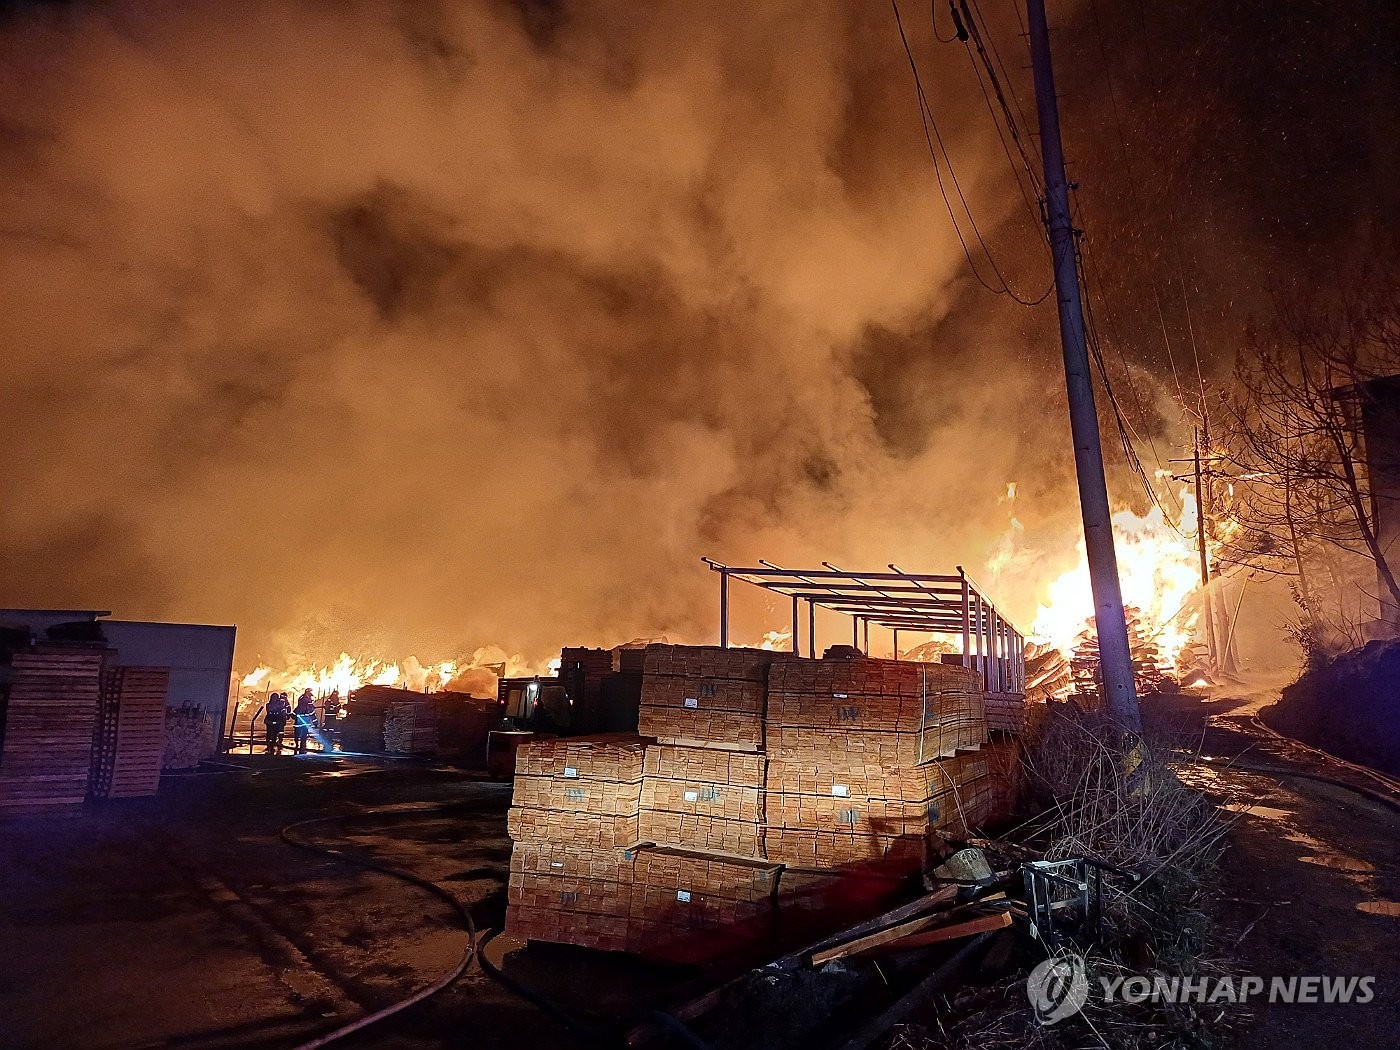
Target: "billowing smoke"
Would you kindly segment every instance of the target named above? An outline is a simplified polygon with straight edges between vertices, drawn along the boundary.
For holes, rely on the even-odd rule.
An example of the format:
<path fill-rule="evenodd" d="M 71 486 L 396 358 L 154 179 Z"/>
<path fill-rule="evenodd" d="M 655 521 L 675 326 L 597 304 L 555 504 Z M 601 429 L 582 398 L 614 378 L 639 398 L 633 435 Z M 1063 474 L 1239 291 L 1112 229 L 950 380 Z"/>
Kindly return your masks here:
<path fill-rule="evenodd" d="M 889 12 L 835 2 L 755 5 L 312 3 L 121 4 L 18 21 L 5 34 L 3 338 L 8 360 L 3 423 L 12 496 L 4 501 L 6 599 L 241 624 L 243 653 L 357 641 L 389 651 L 455 652 L 488 642 L 541 653 L 563 641 L 608 642 L 643 634 L 702 639 L 713 629 L 713 582 L 697 557 L 976 567 L 1007 525 L 997 499 L 1045 428 L 1060 428 L 1051 351 L 983 311 L 976 326 L 946 324 L 965 266 L 929 167 L 903 54 Z M 969 111 L 944 127 L 980 221 L 993 230 L 1012 205 L 1005 162 L 991 152 L 992 125 Z M 746 631 L 783 623 L 758 604 L 736 610 Z"/>
<path fill-rule="evenodd" d="M 1056 573 L 1071 560 L 1076 521 L 1051 309 L 1024 311 L 974 286 L 932 174 L 903 50 L 887 6 L 835 0 L 746 4 L 559 2 L 133 2 L 32 9 L 2 31 L 0 146 L 0 342 L 4 347 L 3 602 L 117 609 L 120 615 L 239 623 L 243 658 L 297 651 L 325 657 L 350 640 L 379 653 L 459 654 L 491 642 L 541 659 L 561 643 L 610 643 L 639 635 L 703 641 L 713 631 L 713 581 L 697 557 L 940 569 L 1002 561 L 1013 508 L 1024 548 L 1046 551 Z M 909 25 L 963 191 L 1014 285 L 1038 295 L 1045 263 L 963 54 L 936 51 L 925 13 Z M 1001 583 L 1012 615 L 1028 618 L 1045 578 L 1022 550 Z M 754 600 L 735 609 L 741 637 L 783 624 L 787 613 Z"/>

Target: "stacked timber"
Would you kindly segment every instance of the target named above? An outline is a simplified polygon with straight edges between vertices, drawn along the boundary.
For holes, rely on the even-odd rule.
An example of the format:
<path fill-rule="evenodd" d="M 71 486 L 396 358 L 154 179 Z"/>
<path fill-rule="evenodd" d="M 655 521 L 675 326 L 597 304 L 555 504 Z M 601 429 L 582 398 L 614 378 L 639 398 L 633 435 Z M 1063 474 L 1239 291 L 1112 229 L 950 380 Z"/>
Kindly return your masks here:
<path fill-rule="evenodd" d="M 751 858 L 763 857 L 765 757 L 721 749 L 657 744 L 646 749 L 639 818 L 640 838 L 656 843 Z"/>
<path fill-rule="evenodd" d="M 922 862 L 930 830 L 964 830 L 957 807 L 946 804 L 956 798 L 963 762 L 956 757 L 960 749 L 980 748 L 987 739 L 980 674 L 962 666 L 857 659 L 851 660 L 787 660 L 774 663 L 769 678 L 767 732 L 771 762 L 767 782 L 767 830 L 765 841 L 768 858 L 803 867 L 829 868 L 857 865 L 878 869 L 913 870 Z"/>
<path fill-rule="evenodd" d="M 645 740 L 622 734 L 605 737 L 535 740 L 522 744 L 517 752 L 514 791 L 506 825 L 513 842 L 506 929 L 513 936 L 612 950 L 626 950 L 632 899 L 634 848 L 638 838 L 638 812 Z"/>
<path fill-rule="evenodd" d="M 1026 731 L 1027 703 L 1025 696 L 1004 694 L 1002 695 L 988 695 L 984 702 L 987 728 L 989 732 L 993 732 L 1017 735 Z"/>
<path fill-rule="evenodd" d="M 633 889 L 628 931 L 628 949 L 638 954 L 682 963 L 702 963 L 720 956 L 730 956 L 766 939 L 770 933 L 781 867 L 764 861 L 716 857 L 706 853 L 643 845 L 635 854 Z"/>
<path fill-rule="evenodd" d="M 560 667 L 557 673 L 571 700 L 573 709 L 572 724 L 575 729 L 587 733 L 596 733 L 604 730 L 602 723 L 602 685 L 604 678 L 614 671 L 614 653 L 608 649 L 567 647 L 562 650 Z"/>
<path fill-rule="evenodd" d="M 170 671 L 164 667 L 108 667 L 104 672 L 90 771 L 90 794 L 103 798 L 153 796 L 158 791 L 165 747 L 166 705 Z"/>
<path fill-rule="evenodd" d="M 504 712 L 504 705 L 493 699 L 481 699 L 459 692 L 418 693 L 386 687 L 369 687 L 374 690 L 367 697 L 372 704 L 383 700 L 382 738 L 384 750 L 388 753 L 418 755 L 466 755 L 485 761 L 487 734 L 499 723 Z M 357 701 L 366 690 L 356 693 Z"/>
<path fill-rule="evenodd" d="M 767 669 L 775 654 L 761 650 L 655 645 L 645 649 L 638 732 L 664 743 L 756 752 L 762 751 Z"/>
<path fill-rule="evenodd" d="M 407 696 L 417 696 L 408 691 L 382 686 L 369 685 L 360 688 L 350 695 L 345 718 L 341 720 L 338 735 L 340 750 L 350 753 L 381 753 L 385 748 L 384 728 L 387 711 L 391 704 L 404 701 Z"/>
<path fill-rule="evenodd" d="M 422 696 L 407 702 L 391 703 L 385 708 L 383 726 L 384 750 L 389 753 L 403 754 L 432 755 L 437 751 L 438 743 L 437 704 Z"/>
<path fill-rule="evenodd" d="M 752 945 L 780 929 L 795 930 L 850 908 L 858 912 L 888 899 L 923 863 L 932 833 L 963 834 L 996 816 L 1010 804 L 995 778 L 1017 745 L 1008 737 L 989 743 L 981 675 L 968 667 L 849 658 L 806 660 L 767 651 L 652 645 L 641 656 L 640 725 L 643 736 L 534 741 L 521 747 L 509 826 L 514 841 L 508 930 L 516 936 L 632 951 L 652 957 L 696 963 Z"/>
<path fill-rule="evenodd" d="M 200 705 L 186 703 L 166 710 L 162 768 L 180 770 L 193 768 L 216 754 L 216 732 L 214 720 L 209 711 Z"/>
<path fill-rule="evenodd" d="M 991 785 L 991 819 L 1003 817 L 1015 810 L 1021 792 L 1023 769 L 1021 748 L 1015 740 L 1004 737 L 995 737 L 981 753 L 987 760 Z"/>
<path fill-rule="evenodd" d="M 102 678 L 105 650 L 83 647 L 49 646 L 12 655 L 11 678 L 0 763 L 0 815 L 66 815 L 78 813 L 87 794 Z"/>
<path fill-rule="evenodd" d="M 436 754 L 470 758 L 477 767 L 484 767 L 487 754 L 487 742 L 491 730 L 499 725 L 504 714 L 505 706 L 495 699 L 485 699 L 457 693 L 447 694 L 434 694 L 438 705 L 436 722 L 437 728 Z"/>

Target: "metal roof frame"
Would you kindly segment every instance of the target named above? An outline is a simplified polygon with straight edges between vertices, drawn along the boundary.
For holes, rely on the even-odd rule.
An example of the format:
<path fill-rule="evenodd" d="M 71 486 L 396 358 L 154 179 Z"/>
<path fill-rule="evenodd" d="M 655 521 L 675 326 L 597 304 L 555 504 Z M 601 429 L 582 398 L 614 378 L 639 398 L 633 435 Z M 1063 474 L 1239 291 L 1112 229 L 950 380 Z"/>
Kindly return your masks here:
<path fill-rule="evenodd" d="M 815 609 L 822 608 L 852 617 L 852 645 L 868 654 L 870 624 L 893 631 L 895 655 L 898 660 L 900 632 L 951 635 L 961 640 L 962 664 L 982 670 L 990 692 L 1018 693 L 1024 691 L 1024 638 L 958 565 L 956 575 L 905 572 L 892 562 L 884 572 L 850 572 L 824 561 L 821 569 L 788 569 L 760 558 L 759 566 L 729 566 L 703 556 L 701 560 L 720 575 L 720 646 L 729 646 L 729 582 L 736 579 L 792 600 L 792 652 L 799 653 L 800 605 L 806 601 L 808 616 L 808 657 L 816 657 Z"/>

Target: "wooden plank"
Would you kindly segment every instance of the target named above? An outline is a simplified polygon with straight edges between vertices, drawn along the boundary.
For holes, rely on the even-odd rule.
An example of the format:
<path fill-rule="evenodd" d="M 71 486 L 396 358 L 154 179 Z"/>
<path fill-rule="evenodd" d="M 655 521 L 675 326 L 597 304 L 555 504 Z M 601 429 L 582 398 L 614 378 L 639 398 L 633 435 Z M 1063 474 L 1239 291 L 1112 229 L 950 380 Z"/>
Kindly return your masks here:
<path fill-rule="evenodd" d="M 996 912 L 965 921 L 920 932 L 916 931 L 906 937 L 864 949 L 860 952 L 861 956 L 909 950 L 998 930 L 1011 925 L 1012 917 L 1009 911 L 1001 910 Z"/>
<path fill-rule="evenodd" d="M 943 886 L 901 910 L 889 914 L 904 917 L 915 915 L 919 916 L 887 927 L 872 929 L 857 926 L 850 932 L 857 934 L 850 939 L 812 952 L 809 959 L 811 965 L 818 966 L 832 959 L 839 958 L 871 946 L 927 928 L 931 922 L 940 921 L 940 915 L 935 911 L 951 904 L 957 898 L 958 886 Z M 935 910 L 933 915 L 919 914 Z"/>

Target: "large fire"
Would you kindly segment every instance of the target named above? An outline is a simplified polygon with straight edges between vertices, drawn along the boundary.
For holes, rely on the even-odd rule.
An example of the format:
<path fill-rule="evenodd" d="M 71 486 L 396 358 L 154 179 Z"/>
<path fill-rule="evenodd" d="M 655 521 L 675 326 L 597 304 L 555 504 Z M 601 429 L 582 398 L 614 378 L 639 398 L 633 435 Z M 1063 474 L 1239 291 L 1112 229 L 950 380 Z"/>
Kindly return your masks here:
<path fill-rule="evenodd" d="M 391 686 L 418 692 L 435 692 L 451 688 L 481 692 L 483 676 L 515 676 L 539 673 L 543 670 L 518 655 L 509 655 L 496 647 L 483 647 L 467 657 L 426 663 L 411 655 L 400 660 L 358 656 L 343 651 L 333 662 L 278 669 L 263 663 L 241 678 L 241 693 L 258 696 L 275 691 L 297 694 L 309 688 L 316 697 L 325 697 L 334 692 L 344 697 L 365 685 Z"/>
<path fill-rule="evenodd" d="M 1136 612 L 1138 636 L 1154 647 L 1160 669 L 1173 670 L 1192 638 L 1200 612 L 1191 599 L 1199 590 L 1198 557 L 1194 535 L 1181 533 L 1156 506 L 1143 516 L 1124 509 L 1113 516 L 1121 585 L 1125 605 Z M 448 689 L 489 694 L 492 678 L 558 673 L 559 659 L 537 665 L 493 645 L 455 659 L 425 662 L 411 655 L 399 661 L 341 653 L 335 661 L 288 669 L 262 664 L 241 679 L 242 694 L 256 698 L 276 690 L 296 694 L 308 688 L 319 698 L 337 691 L 343 698 L 365 685 L 393 686 L 419 692 L 433 692 Z M 1094 608 L 1083 540 L 1078 543 L 1078 563 L 1048 584 L 1027 636 L 1030 642 L 1059 651 L 1068 663 L 1089 630 Z M 1012 518 L 1013 531 L 993 555 L 990 566 L 994 578 L 1011 562 L 1020 525 Z M 754 644 L 761 649 L 790 650 L 791 630 L 769 630 Z M 905 653 L 911 659 L 935 659 L 951 646 L 944 639 Z M 1188 491 L 1181 493 L 1183 521 L 1194 521 L 1194 499 Z M 1015 486 L 1010 485 L 1004 502 L 1014 502 Z"/>
<path fill-rule="evenodd" d="M 1200 587 L 1198 554 L 1194 536 L 1180 532 L 1156 506 L 1143 516 L 1124 509 L 1113 516 L 1121 588 L 1125 606 L 1138 611 L 1142 636 L 1156 645 L 1162 666 L 1173 668 L 1191 639 L 1200 612 L 1191 599 Z M 1049 584 L 1047 601 L 1039 605 L 1030 632 L 1030 640 L 1057 648 L 1068 660 L 1092 617 L 1094 609 L 1084 542 L 1078 544 L 1079 563 Z M 1182 493 L 1183 520 L 1194 520 L 1194 499 L 1189 493 Z"/>

